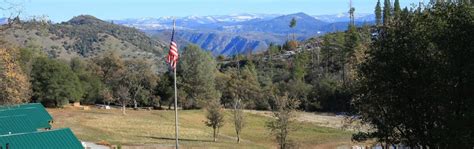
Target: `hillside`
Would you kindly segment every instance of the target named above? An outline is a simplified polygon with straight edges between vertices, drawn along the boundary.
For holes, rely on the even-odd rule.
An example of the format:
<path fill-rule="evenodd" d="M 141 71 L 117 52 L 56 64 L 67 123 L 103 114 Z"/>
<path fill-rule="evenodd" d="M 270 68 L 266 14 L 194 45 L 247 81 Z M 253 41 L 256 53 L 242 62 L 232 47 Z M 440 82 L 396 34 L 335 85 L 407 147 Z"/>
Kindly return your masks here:
<path fill-rule="evenodd" d="M 50 56 L 67 60 L 73 57 L 93 57 L 99 55 L 105 51 L 112 50 L 117 51 L 126 58 L 144 58 L 160 62 L 164 52 L 164 44 L 159 41 L 152 39 L 142 32 L 136 29 L 106 22 L 92 16 L 82 15 L 73 18 L 69 21 L 57 24 L 52 24 L 45 22 L 38 22 L 30 21 L 17 23 L 9 27 L 9 25 L 3 25 L 0 31 L 1 37 L 8 42 L 16 44 L 22 47 L 36 47 L 41 49 Z"/>

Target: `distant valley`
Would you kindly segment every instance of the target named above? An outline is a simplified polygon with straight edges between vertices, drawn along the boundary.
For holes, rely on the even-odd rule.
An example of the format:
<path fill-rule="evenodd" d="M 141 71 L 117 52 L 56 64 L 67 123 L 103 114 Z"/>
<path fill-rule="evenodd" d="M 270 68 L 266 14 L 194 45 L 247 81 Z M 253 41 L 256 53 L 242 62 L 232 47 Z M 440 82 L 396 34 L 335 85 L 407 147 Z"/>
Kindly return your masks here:
<path fill-rule="evenodd" d="M 297 13 L 286 15 L 264 14 L 247 14 L 220 16 L 192 16 L 176 18 L 177 40 L 181 45 L 190 43 L 199 45 L 202 48 L 211 51 L 215 56 L 220 55 L 233 55 L 253 52 L 257 53 L 266 49 L 270 43 L 282 44 L 289 38 L 288 34 L 295 34 L 298 40 L 305 40 L 311 37 L 318 36 L 331 32 L 342 31 L 346 29 L 349 21 L 349 16 L 345 13 L 330 15 L 311 16 L 304 13 Z M 173 25 L 173 17 L 161 17 L 159 18 L 125 19 L 126 20 L 112 20 L 111 22 L 139 29 L 156 39 L 163 41 L 170 40 L 171 29 Z M 361 26 L 366 23 L 370 24 L 374 22 L 374 14 L 356 14 L 356 25 Z M 290 28 L 289 23 L 292 18 L 297 19 L 297 24 L 295 28 Z"/>

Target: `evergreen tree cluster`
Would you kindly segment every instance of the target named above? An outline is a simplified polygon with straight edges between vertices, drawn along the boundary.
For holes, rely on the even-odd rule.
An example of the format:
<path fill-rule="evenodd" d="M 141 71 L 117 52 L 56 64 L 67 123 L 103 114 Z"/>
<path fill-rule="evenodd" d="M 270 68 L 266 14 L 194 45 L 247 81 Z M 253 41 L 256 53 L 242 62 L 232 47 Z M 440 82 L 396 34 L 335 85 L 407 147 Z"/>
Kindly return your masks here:
<path fill-rule="evenodd" d="M 474 124 L 472 120 L 474 113 L 472 106 L 474 106 L 473 97 L 474 84 L 473 79 L 474 74 L 472 70 L 474 65 L 473 55 L 474 14 L 471 6 L 460 3 L 439 3 L 432 7 L 419 10 L 411 10 L 405 9 L 399 13 L 399 18 L 388 24 L 384 25 L 383 30 L 380 35 L 371 46 L 367 60 L 361 64 L 356 94 L 353 102 L 357 112 L 361 117 L 363 121 L 373 126 L 373 131 L 359 133 L 353 136 L 355 140 L 363 140 L 374 138 L 379 142 L 390 144 L 403 144 L 407 146 L 417 146 L 433 148 L 470 148 L 474 145 L 473 138 Z"/>

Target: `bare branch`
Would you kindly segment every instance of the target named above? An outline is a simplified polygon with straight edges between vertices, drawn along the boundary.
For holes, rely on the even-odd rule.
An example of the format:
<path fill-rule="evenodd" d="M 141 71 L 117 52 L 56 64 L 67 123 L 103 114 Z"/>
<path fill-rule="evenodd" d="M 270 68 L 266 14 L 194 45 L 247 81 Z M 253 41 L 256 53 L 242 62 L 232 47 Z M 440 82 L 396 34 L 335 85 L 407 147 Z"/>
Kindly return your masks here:
<path fill-rule="evenodd" d="M 3 12 L 9 15 L 9 18 L 13 18 L 21 15 L 24 9 L 24 2 L 23 0 L 17 1 L 8 0 L 4 0 L 0 2 L 0 11 L 5 11 Z"/>

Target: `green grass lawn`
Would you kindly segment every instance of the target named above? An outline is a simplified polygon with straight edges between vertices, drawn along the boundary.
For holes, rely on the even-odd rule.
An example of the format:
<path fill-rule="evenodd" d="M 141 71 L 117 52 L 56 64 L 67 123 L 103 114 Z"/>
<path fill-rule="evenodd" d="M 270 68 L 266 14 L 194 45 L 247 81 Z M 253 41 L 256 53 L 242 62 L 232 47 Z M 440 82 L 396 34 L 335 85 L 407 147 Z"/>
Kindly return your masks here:
<path fill-rule="evenodd" d="M 70 127 L 80 140 L 93 142 L 106 141 L 113 144 L 132 145 L 155 144 L 174 145 L 174 111 L 138 111 L 128 110 L 126 115 L 122 115 L 120 110 L 104 110 L 92 108 L 91 110 L 61 109 L 48 109 L 54 119 L 53 128 Z M 196 147 L 239 148 L 273 148 L 277 145 L 264 124 L 271 119 L 268 117 L 255 114 L 246 113 L 246 127 L 244 128 L 241 136 L 242 142 L 237 144 L 235 138 L 235 132 L 230 111 L 226 112 L 225 123 L 224 127 L 220 129 L 220 135 L 217 142 L 212 142 L 212 129 L 204 125 L 205 117 L 205 112 L 202 110 L 187 110 L 183 111 L 179 111 L 180 135 L 180 144 L 185 147 Z M 310 148 L 321 143 L 336 142 L 346 142 L 350 141 L 351 132 L 341 130 L 332 128 L 320 127 L 312 123 L 299 123 L 299 129 L 292 134 L 291 138 L 299 144 L 303 148 Z"/>

